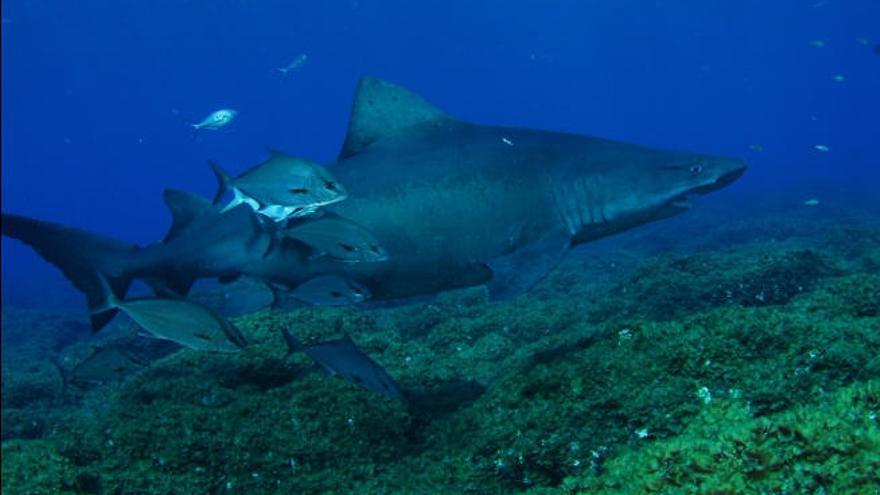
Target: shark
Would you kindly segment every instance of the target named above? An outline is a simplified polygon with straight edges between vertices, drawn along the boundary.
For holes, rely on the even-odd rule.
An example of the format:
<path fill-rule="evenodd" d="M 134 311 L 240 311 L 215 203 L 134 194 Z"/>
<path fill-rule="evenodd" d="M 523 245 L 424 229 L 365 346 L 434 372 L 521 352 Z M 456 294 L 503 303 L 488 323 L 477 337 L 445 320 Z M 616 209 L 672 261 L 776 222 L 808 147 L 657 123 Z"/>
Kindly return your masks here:
<path fill-rule="evenodd" d="M 348 187 L 348 199 L 328 208 L 370 231 L 387 252 L 389 262 L 378 265 L 353 265 L 349 275 L 368 288 L 374 299 L 405 298 L 454 288 L 486 284 L 491 299 L 504 299 L 523 293 L 537 283 L 575 246 L 689 210 L 691 197 L 722 189 L 740 177 L 747 167 L 740 159 L 654 148 L 575 134 L 470 123 L 451 116 L 405 88 L 380 79 L 361 79 L 352 106 L 347 135 L 337 162 L 326 165 L 335 178 Z"/>
<path fill-rule="evenodd" d="M 3 212 L 1 234 L 23 241 L 56 266 L 86 295 L 95 332 L 109 322 L 118 308 L 101 311 L 109 289 L 120 300 L 133 279 L 145 280 L 160 297 L 184 297 L 195 280 L 208 277 L 230 282 L 243 275 L 291 291 L 317 277 L 351 287 L 377 301 L 400 301 L 453 289 L 484 285 L 491 300 L 502 300 L 525 293 L 555 267 L 575 246 L 688 211 L 691 197 L 717 191 L 738 179 L 747 168 L 741 159 L 649 147 L 576 134 L 472 123 L 451 116 L 410 90 L 384 80 L 366 77 L 359 81 L 341 154 L 325 167 L 347 192 L 346 200 L 323 206 L 329 219 L 345 219 L 337 231 L 326 220 L 320 229 L 302 228 L 301 220 L 289 226 L 262 221 L 250 206 L 242 204 L 227 210 L 189 193 L 166 191 L 165 198 L 174 221 L 163 241 L 142 247 L 70 227 Z M 357 238 L 382 249 L 366 263 L 324 254 L 337 234 L 343 248 Z"/>

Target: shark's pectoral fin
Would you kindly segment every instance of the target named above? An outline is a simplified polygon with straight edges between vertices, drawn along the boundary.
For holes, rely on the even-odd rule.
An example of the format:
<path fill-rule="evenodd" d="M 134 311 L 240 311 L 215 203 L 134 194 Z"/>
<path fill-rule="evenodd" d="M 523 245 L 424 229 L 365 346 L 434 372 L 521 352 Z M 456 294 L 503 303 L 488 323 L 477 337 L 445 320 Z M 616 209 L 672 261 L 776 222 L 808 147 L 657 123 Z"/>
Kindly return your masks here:
<path fill-rule="evenodd" d="M 487 264 L 492 272 L 492 279 L 486 284 L 490 300 L 502 300 L 519 295 L 526 292 L 539 282 L 558 265 L 570 247 L 570 237 L 567 233 L 562 232 L 550 235 L 522 247 L 507 255 L 490 260 Z"/>
<path fill-rule="evenodd" d="M 365 77 L 359 82 L 351 112 L 347 136 L 339 157 L 340 160 L 361 152 L 373 143 L 407 128 L 423 123 L 448 120 L 448 116 L 419 96 L 401 87 L 376 78 Z"/>

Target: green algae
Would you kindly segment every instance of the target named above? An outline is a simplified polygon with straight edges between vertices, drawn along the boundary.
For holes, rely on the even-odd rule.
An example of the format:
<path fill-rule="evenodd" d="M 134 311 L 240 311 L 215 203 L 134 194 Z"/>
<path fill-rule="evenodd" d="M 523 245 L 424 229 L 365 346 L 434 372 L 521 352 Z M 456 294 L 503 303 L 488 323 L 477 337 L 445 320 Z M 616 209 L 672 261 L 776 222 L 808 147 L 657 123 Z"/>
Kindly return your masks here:
<path fill-rule="evenodd" d="M 45 440 L 4 440 L 2 444 L 2 456 L 3 460 L 2 479 L 3 492 L 27 495 L 39 495 L 51 493 L 58 493 L 65 489 L 74 489 L 77 475 L 72 462 L 63 455 L 59 453 L 55 444 Z M 12 462 L 6 461 L 13 458 Z"/>
<path fill-rule="evenodd" d="M 873 261 L 877 250 L 864 242 L 855 247 L 757 243 L 732 250 L 647 258 L 635 269 L 594 275 L 609 259 L 572 260 L 527 296 L 489 305 L 480 289 L 457 291 L 420 304 L 366 311 L 349 308 L 304 308 L 293 312 L 261 311 L 235 321 L 254 345 L 237 355 L 178 351 L 121 385 L 86 391 L 64 391 L 58 374 L 46 362 L 3 357 L 3 490 L 12 493 L 668 493 L 802 493 L 876 493 L 878 385 L 880 377 L 880 279 Z M 288 357 L 279 330 L 286 327 L 308 343 L 348 335 L 393 375 L 409 398 L 408 402 L 380 397 L 321 373 L 301 353 Z M 847 230 L 834 235 L 851 241 L 859 237 Z M 75 356 L 88 346 L 73 346 L 64 355 Z"/>
<path fill-rule="evenodd" d="M 603 476 L 566 479 L 564 484 L 568 493 L 666 493 L 683 491 L 693 493 L 876 493 L 880 482 L 880 380 L 871 380 L 841 389 L 812 404 L 799 406 L 767 417 L 755 418 L 748 401 L 738 398 L 719 399 L 707 404 L 680 435 L 627 452 L 605 463 Z"/>

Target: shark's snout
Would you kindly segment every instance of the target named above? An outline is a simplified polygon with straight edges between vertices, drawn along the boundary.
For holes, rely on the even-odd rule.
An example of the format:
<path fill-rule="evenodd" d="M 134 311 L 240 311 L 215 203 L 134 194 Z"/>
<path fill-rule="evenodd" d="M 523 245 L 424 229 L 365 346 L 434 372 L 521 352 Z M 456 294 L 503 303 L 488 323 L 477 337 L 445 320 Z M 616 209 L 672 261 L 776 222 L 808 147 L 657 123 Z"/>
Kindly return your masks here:
<path fill-rule="evenodd" d="M 737 180 L 746 170 L 747 166 L 742 160 L 736 159 L 724 159 L 715 163 L 713 173 L 714 180 L 698 187 L 691 191 L 692 194 L 704 194 L 718 190 L 727 186 Z"/>
<path fill-rule="evenodd" d="M 747 165 L 743 162 L 739 160 L 733 160 L 731 169 L 719 176 L 715 182 L 716 189 L 723 188 L 737 180 L 747 170 Z"/>

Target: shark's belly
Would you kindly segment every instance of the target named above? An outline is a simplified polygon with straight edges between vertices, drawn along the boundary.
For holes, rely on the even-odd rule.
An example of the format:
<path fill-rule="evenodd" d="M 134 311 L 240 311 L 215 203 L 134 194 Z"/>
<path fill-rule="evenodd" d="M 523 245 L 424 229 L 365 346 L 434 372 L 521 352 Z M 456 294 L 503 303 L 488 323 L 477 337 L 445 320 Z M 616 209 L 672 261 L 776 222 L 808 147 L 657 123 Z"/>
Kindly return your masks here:
<path fill-rule="evenodd" d="M 551 229 L 558 228 L 558 222 L 542 189 L 539 178 L 530 175 L 487 173 L 477 165 L 467 169 L 446 167 L 443 173 L 429 173 L 417 178 L 411 173 L 405 178 L 395 176 L 391 169 L 368 177 L 361 174 L 343 174 L 339 179 L 349 189 L 349 198 L 331 208 L 337 213 L 362 225 L 375 235 L 389 255 L 389 261 L 352 267 L 352 273 L 368 286 L 376 299 L 398 298 L 481 284 L 492 278 L 485 262 L 515 250 Z"/>

